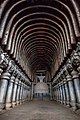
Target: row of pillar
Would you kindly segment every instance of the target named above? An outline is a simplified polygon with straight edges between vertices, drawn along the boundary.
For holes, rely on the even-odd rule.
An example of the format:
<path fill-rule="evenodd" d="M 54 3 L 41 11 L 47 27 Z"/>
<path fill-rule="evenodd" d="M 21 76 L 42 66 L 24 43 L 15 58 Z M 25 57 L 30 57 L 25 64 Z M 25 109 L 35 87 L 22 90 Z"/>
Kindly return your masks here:
<path fill-rule="evenodd" d="M 19 68 L 19 67 L 14 64 L 14 61 L 11 60 L 6 53 L 3 52 L 1 48 L 0 51 L 0 110 L 9 108 L 22 103 L 28 99 L 30 99 L 27 97 L 30 97 L 30 87 L 26 84 L 30 84 L 28 80 L 24 74 Z"/>
<path fill-rule="evenodd" d="M 80 43 L 78 43 L 78 45 L 76 49 L 76 51 L 75 49 L 71 55 L 70 59 L 67 59 L 69 60 L 65 63 L 67 64 L 63 66 L 63 67 L 53 81 L 53 99 L 55 99 L 55 100 L 60 102 L 68 106 L 73 108 L 73 110 L 80 109 Z"/>

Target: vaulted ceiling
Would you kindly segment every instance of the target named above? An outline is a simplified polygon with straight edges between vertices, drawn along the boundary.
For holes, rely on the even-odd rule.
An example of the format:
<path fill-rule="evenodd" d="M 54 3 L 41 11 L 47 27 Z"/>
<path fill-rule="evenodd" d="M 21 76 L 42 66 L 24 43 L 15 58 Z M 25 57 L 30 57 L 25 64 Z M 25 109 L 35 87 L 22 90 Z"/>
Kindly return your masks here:
<path fill-rule="evenodd" d="M 4 50 L 8 52 L 8 53 L 23 69 L 29 75 L 30 73 L 34 73 L 38 70 L 46 70 L 50 72 L 51 72 L 52 76 L 53 76 L 65 59 L 69 53 L 69 50 L 73 49 L 73 47 L 76 43 L 80 34 L 80 4 L 79 0 L 1 0 L 1 25 L 0 30 L 1 30 L 0 34 L 1 42 L 1 46 L 3 46 Z"/>

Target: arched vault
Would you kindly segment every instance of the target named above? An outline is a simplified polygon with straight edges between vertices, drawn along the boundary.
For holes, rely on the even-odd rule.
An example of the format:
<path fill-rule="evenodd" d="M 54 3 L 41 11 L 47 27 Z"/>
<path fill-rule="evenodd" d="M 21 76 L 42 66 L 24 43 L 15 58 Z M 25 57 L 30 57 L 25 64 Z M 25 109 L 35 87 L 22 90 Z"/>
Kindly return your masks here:
<path fill-rule="evenodd" d="M 74 46 L 78 40 L 78 37 L 80 37 L 80 5 L 79 0 L 1 0 L 1 9 L 0 7 L 1 18 L 0 23 L 1 21 L 0 32 L 0 36 L 1 46 L 3 46 L 4 50 L 8 52 L 9 55 L 25 70 L 26 74 L 33 74 L 38 70 L 44 70 L 49 71 L 52 76 L 53 76 L 62 64 L 68 55 L 70 51 Z"/>

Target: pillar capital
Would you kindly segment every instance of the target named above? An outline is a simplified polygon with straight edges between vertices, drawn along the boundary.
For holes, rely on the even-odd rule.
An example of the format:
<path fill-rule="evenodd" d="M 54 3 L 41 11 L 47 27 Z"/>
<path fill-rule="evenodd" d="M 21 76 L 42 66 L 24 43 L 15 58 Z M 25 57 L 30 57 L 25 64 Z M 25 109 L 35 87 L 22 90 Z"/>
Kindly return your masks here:
<path fill-rule="evenodd" d="M 19 79 L 21 78 L 20 73 L 19 75 L 18 73 L 16 78 Z"/>
<path fill-rule="evenodd" d="M 79 73 L 80 76 L 80 65 L 77 69 L 77 70 Z"/>
<path fill-rule="evenodd" d="M 14 70 L 12 66 L 8 66 L 8 69 L 7 67 L 6 72 L 10 73 L 11 74 L 12 74 Z"/>
<path fill-rule="evenodd" d="M 79 76 L 77 71 L 73 70 L 71 73 L 73 79 L 76 78 L 80 77 Z"/>
<path fill-rule="evenodd" d="M 77 43 L 77 48 L 76 50 L 78 53 L 80 57 L 80 42 Z"/>
<path fill-rule="evenodd" d="M 66 77 L 67 81 L 71 81 L 72 80 L 71 75 L 68 74 Z"/>
<path fill-rule="evenodd" d="M 16 78 L 17 74 L 17 71 L 14 70 L 12 75 Z"/>

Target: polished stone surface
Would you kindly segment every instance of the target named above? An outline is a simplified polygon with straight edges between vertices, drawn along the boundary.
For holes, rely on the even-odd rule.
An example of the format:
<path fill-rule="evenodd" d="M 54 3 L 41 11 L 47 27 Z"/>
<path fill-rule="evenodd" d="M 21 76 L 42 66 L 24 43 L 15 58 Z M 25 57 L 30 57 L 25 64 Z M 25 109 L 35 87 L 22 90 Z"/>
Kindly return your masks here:
<path fill-rule="evenodd" d="M 54 101 L 46 101 L 48 100 L 42 101 L 35 100 L 33 101 L 28 101 L 22 105 L 16 107 L 5 112 L 0 115 L 0 120 L 80 120 L 80 116 L 76 114 L 70 109 L 65 106 L 58 103 Z"/>

